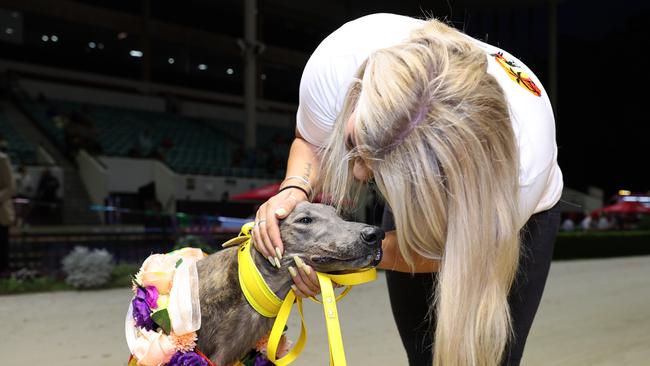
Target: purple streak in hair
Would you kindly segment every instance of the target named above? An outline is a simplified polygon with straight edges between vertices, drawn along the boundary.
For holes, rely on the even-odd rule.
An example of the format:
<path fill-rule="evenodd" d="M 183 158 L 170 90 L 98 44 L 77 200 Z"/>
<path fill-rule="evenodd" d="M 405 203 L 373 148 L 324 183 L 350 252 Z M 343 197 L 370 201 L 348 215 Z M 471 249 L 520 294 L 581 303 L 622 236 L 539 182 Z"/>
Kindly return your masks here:
<path fill-rule="evenodd" d="M 423 103 L 418 110 L 418 111 L 414 118 L 410 120 L 406 127 L 399 134 L 392 143 L 385 147 L 380 150 L 385 154 L 391 152 L 395 147 L 402 143 L 406 136 L 422 122 L 425 118 L 427 114 L 428 110 L 428 103 Z"/>

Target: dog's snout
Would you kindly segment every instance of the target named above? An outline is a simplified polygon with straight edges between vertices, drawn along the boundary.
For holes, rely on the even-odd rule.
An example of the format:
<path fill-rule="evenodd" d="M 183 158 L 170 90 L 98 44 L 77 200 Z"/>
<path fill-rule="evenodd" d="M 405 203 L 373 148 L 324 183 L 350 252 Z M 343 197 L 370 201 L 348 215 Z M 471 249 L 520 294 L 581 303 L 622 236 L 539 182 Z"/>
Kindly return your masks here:
<path fill-rule="evenodd" d="M 367 226 L 361 230 L 361 237 L 364 243 L 372 247 L 381 245 L 381 241 L 386 237 L 384 231 L 379 228 L 375 227 Z"/>

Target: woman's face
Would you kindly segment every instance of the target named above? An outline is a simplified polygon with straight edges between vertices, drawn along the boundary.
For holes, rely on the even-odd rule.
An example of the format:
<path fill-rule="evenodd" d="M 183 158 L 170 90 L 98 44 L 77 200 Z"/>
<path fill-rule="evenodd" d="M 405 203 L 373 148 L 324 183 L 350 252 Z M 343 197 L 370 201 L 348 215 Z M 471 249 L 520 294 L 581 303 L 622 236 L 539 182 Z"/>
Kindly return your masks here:
<path fill-rule="evenodd" d="M 354 128 L 355 123 L 356 113 L 353 112 L 347 122 L 345 128 L 345 134 L 344 136 L 346 145 L 349 151 L 353 149 L 357 145 L 356 140 L 356 136 Z M 369 180 L 372 176 L 372 172 L 369 168 L 367 164 L 360 158 L 356 158 L 354 161 L 353 170 L 353 176 L 357 179 L 363 181 Z"/>

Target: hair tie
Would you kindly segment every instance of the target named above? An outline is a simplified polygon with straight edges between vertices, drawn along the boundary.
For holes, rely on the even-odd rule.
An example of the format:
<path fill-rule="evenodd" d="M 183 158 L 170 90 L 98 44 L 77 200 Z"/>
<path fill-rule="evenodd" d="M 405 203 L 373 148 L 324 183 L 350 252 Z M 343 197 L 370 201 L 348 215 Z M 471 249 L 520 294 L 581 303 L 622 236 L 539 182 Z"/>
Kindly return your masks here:
<path fill-rule="evenodd" d="M 295 185 L 288 185 L 279 189 L 278 192 L 279 193 L 287 189 L 294 188 L 295 188 L 303 192 L 306 196 L 307 200 L 311 199 L 310 198 L 310 194 L 303 188 L 299 186 Z"/>

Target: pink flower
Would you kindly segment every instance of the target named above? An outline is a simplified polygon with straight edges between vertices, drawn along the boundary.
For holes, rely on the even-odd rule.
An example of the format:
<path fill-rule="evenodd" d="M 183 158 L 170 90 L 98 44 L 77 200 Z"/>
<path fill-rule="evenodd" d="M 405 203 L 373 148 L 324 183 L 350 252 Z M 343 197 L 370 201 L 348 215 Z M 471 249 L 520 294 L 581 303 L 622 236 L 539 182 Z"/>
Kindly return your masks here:
<path fill-rule="evenodd" d="M 168 362 L 174 354 L 176 350 L 169 337 L 160 331 L 158 332 L 141 329 L 140 335 L 136 340 L 133 351 L 133 355 L 138 361 L 138 365 L 147 366 L 159 366 Z"/>
<path fill-rule="evenodd" d="M 159 294 L 168 294 L 171 288 L 174 273 L 178 257 L 161 254 L 152 254 L 144 262 L 136 278 L 139 278 L 141 286 L 155 286 Z"/>
<path fill-rule="evenodd" d="M 268 342 L 269 337 L 270 336 L 266 335 L 256 342 L 255 349 L 256 351 L 266 353 L 266 350 Z"/>
<path fill-rule="evenodd" d="M 292 343 L 292 341 L 288 340 L 285 335 L 282 335 L 278 346 L 277 353 L 277 357 L 278 359 L 283 357 L 287 354 L 288 354 L 291 349 Z"/>
<path fill-rule="evenodd" d="M 279 342 L 277 349 L 276 359 L 279 359 L 285 356 L 291 350 L 292 342 L 284 335 L 282 335 Z M 266 335 L 256 342 L 255 349 L 258 353 L 259 352 L 266 357 L 267 353 L 267 349 L 269 337 L 270 336 Z"/>
<path fill-rule="evenodd" d="M 193 351 L 196 346 L 197 335 L 194 331 L 183 335 L 177 335 L 173 333 L 170 335 L 171 341 L 174 345 L 177 350 L 183 352 Z"/>
<path fill-rule="evenodd" d="M 183 258 L 184 261 L 197 261 L 205 257 L 204 253 L 198 248 L 186 247 L 175 251 L 169 254 L 176 255 L 180 256 L 179 257 Z"/>

